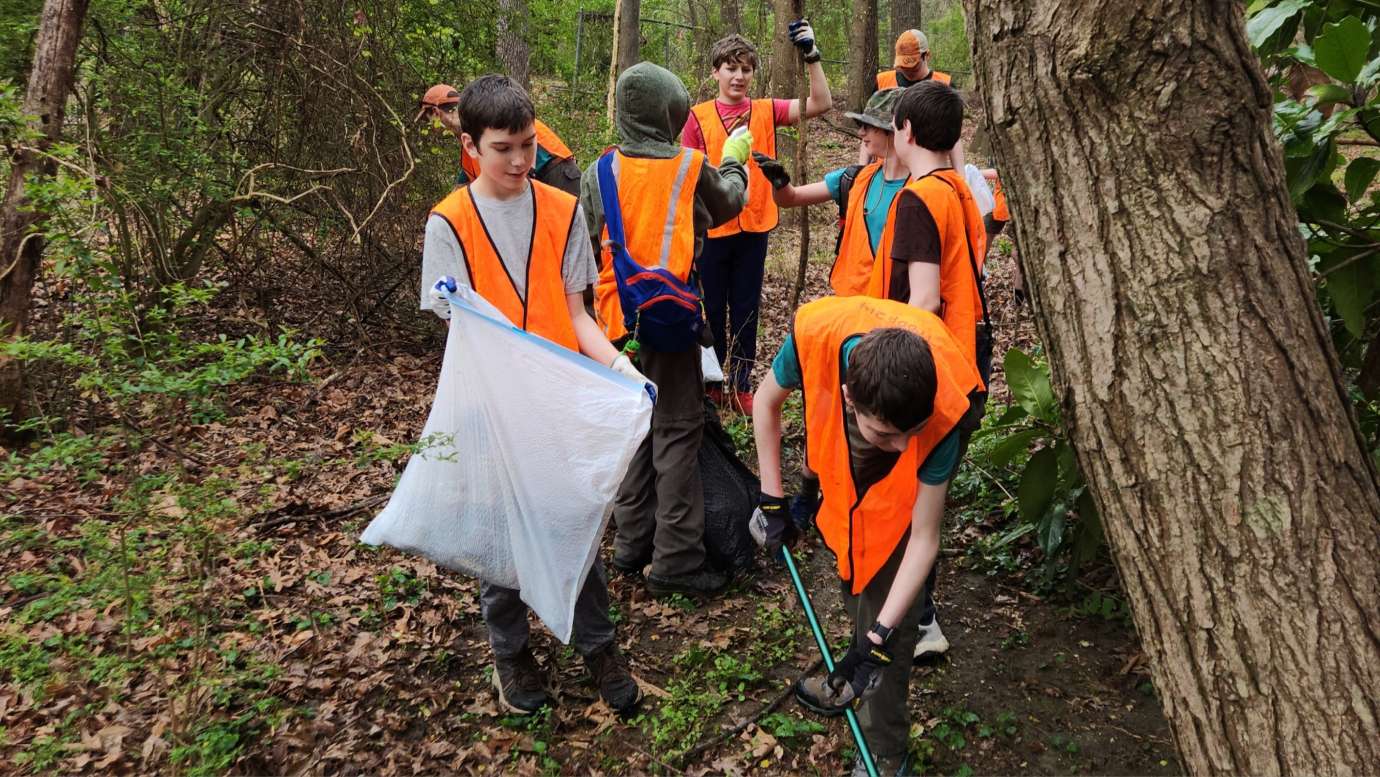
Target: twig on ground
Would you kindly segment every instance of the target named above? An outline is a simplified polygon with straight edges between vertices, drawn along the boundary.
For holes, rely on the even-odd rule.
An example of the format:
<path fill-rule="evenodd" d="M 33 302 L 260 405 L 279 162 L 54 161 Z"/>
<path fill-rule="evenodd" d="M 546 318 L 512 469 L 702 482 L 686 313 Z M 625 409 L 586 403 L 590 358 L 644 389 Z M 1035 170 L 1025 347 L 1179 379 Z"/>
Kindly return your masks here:
<path fill-rule="evenodd" d="M 790 683 L 775 697 L 749 717 L 743 719 L 732 728 L 697 745 L 679 758 L 677 762 L 684 764 L 701 755 L 711 748 L 724 743 L 736 737 L 749 727 L 777 709 L 792 693 L 795 686 L 799 680 L 817 671 L 823 664 L 823 658 L 819 657 L 795 680 Z"/>
<path fill-rule="evenodd" d="M 351 505 L 322 512 L 298 515 L 284 515 L 257 523 L 257 529 L 261 534 L 285 525 L 296 523 L 347 517 L 361 511 L 374 507 L 387 501 L 391 494 L 387 493 L 381 493 L 373 495 Z"/>

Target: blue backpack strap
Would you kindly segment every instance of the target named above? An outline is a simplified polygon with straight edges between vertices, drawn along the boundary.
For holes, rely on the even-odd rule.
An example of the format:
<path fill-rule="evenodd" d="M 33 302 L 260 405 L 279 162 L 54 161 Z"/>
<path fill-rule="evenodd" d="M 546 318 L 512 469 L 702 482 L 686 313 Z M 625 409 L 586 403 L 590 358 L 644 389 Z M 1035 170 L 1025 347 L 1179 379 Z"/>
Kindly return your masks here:
<path fill-rule="evenodd" d="M 617 182 L 613 169 L 616 150 L 611 148 L 600 159 L 597 165 L 597 173 L 605 223 L 611 241 L 621 248 L 625 245 L 625 236 L 618 193 Z"/>

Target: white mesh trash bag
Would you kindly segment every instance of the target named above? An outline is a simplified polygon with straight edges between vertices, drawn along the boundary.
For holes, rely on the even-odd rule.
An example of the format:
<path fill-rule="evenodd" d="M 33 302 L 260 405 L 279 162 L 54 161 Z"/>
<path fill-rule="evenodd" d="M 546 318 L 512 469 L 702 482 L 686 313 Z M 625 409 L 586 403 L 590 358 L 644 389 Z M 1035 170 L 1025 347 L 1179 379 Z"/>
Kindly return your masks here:
<path fill-rule="evenodd" d="M 964 176 L 981 216 L 986 216 L 995 209 L 995 196 L 982 173 L 974 164 L 966 164 L 964 170 Z"/>
<path fill-rule="evenodd" d="M 724 381 L 725 377 L 721 366 L 718 361 L 716 353 L 713 348 L 707 347 L 701 347 L 701 362 L 703 381 L 705 383 L 720 383 Z"/>
<path fill-rule="evenodd" d="M 423 555 L 442 566 L 521 591 L 521 597 L 564 644 L 570 641 L 576 600 L 593 563 L 618 488 L 634 454 L 648 432 L 653 405 L 645 387 L 581 355 L 511 326 L 499 311 L 463 285 L 451 296 L 452 318 L 435 399 L 422 434 L 421 450 L 413 454 L 388 504 L 364 531 L 361 541 Z"/>

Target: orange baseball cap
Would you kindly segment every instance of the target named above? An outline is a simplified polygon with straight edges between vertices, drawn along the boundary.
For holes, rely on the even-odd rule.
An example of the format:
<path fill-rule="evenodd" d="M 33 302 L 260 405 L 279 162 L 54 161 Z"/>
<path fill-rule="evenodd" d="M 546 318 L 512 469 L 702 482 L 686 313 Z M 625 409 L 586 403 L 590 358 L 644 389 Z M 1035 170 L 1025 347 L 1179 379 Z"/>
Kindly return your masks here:
<path fill-rule="evenodd" d="M 458 102 L 460 95 L 459 91 L 447 84 L 438 84 L 429 88 L 420 101 L 420 109 L 413 121 L 419 120 L 433 107 L 441 107 Z"/>
<path fill-rule="evenodd" d="M 928 42 L 924 33 L 918 30 L 913 29 L 903 32 L 898 38 L 895 45 L 894 66 L 900 68 L 913 68 L 919 65 L 923 53 L 930 51 Z"/>

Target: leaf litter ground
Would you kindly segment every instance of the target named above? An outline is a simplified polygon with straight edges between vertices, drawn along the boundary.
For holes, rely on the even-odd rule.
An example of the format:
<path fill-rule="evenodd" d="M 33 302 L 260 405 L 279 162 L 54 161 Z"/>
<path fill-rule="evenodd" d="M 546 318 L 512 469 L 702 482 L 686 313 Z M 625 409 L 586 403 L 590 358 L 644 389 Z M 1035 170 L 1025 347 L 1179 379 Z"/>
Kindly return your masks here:
<path fill-rule="evenodd" d="M 206 424 L 169 419 L 159 438 L 116 435 L 38 471 L 11 472 L 0 505 L 0 756 L 13 772 L 360 773 L 688 773 L 840 773 L 853 749 L 845 726 L 803 713 L 784 690 L 819 657 L 783 571 L 767 565 L 714 600 L 651 599 L 636 580 L 615 575 L 609 583 L 620 643 L 648 694 L 638 717 L 620 721 L 602 706 L 577 655 L 534 627 L 536 652 L 550 674 L 557 705 L 532 719 L 504 716 L 495 704 L 476 583 L 412 557 L 358 545 L 358 532 L 390 492 L 428 410 L 440 356 L 377 349 L 321 369 L 313 385 L 259 384 L 237 393 L 224 419 Z M 937 597 L 951 653 L 915 668 L 911 696 L 913 766 L 926 773 L 1169 774 L 1179 769 L 1134 631 L 1115 595 L 1110 569 L 1090 596 L 1037 595 L 1019 574 L 1001 572 L 972 552 L 998 515 L 948 519 Z M 774 239 L 763 300 L 760 377 L 786 329 L 798 238 L 792 213 Z M 991 284 L 999 353 L 1036 341 L 1028 309 L 1013 303 L 1010 247 L 994 253 Z M 829 555 L 814 537 L 801 548 L 802 568 L 834 645 L 845 646 L 847 629 Z M 824 294 L 833 240 L 832 211 L 815 208 L 805 299 Z M 827 130 L 816 134 L 814 152 L 841 163 L 854 153 L 852 143 Z M 749 428 L 728 414 L 725 423 L 752 463 Z M 799 411 L 788 423 L 788 462 L 799 462 Z M 1004 401 L 998 377 L 993 405 Z"/>

